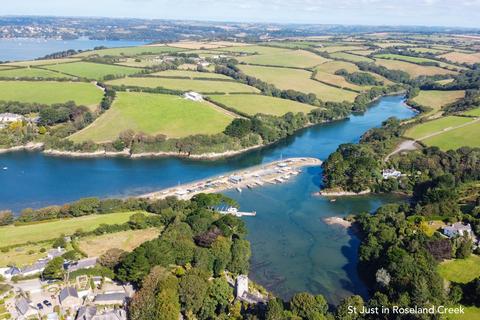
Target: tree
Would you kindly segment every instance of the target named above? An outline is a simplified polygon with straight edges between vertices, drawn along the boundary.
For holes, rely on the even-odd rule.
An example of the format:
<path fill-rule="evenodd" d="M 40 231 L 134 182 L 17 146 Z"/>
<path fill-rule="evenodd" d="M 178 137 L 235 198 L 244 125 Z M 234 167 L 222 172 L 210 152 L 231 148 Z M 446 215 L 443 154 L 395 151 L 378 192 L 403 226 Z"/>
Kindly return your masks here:
<path fill-rule="evenodd" d="M 228 238 L 222 237 L 218 237 L 212 245 L 211 251 L 214 256 L 214 275 L 219 276 L 225 269 L 227 265 L 231 259 L 231 252 L 230 250 L 231 246 L 231 242 Z"/>
<path fill-rule="evenodd" d="M 67 241 L 66 243 L 65 237 L 66 236 L 62 235 L 53 242 L 52 247 L 55 248 L 65 248 L 67 245 Z"/>
<path fill-rule="evenodd" d="M 336 310 L 335 318 L 338 320 L 354 320 L 359 318 L 360 316 L 360 311 L 364 305 L 364 302 L 361 296 L 356 295 L 345 298 L 337 307 Z M 357 311 L 356 313 L 351 313 L 349 309 L 349 307 L 355 307 Z"/>
<path fill-rule="evenodd" d="M 64 258 L 62 257 L 56 257 L 48 262 L 43 272 L 43 277 L 46 279 L 62 279 L 63 275 L 63 268 Z"/>
<path fill-rule="evenodd" d="M 183 306 L 183 310 L 190 311 L 196 314 L 201 308 L 208 291 L 209 287 L 208 279 L 209 275 L 203 271 L 198 269 L 191 269 L 180 279 L 179 286 L 179 292 L 180 300 Z"/>
<path fill-rule="evenodd" d="M 244 274 L 248 273 L 249 267 L 249 262 L 251 253 L 250 249 L 250 245 L 249 241 L 240 239 L 234 239 L 231 249 L 231 253 L 232 257 L 230 262 L 227 267 L 229 271 L 239 274 Z"/>
<path fill-rule="evenodd" d="M 313 320 L 314 319 L 319 319 L 319 316 L 325 315 L 328 309 L 327 303 L 324 297 L 321 295 L 314 296 L 308 293 L 296 293 L 290 301 L 290 309 L 297 315 L 305 319 Z"/>
<path fill-rule="evenodd" d="M 469 257 L 471 255 L 472 251 L 473 244 L 471 239 L 466 237 L 462 237 L 458 239 L 457 240 L 457 241 L 456 257 L 460 259 L 465 259 Z"/>
<path fill-rule="evenodd" d="M 251 120 L 247 119 L 237 118 L 232 121 L 226 128 L 224 132 L 227 135 L 234 137 L 241 138 L 245 136 L 252 131 L 252 124 Z"/>
<path fill-rule="evenodd" d="M 267 306 L 266 316 L 266 320 L 279 320 L 284 319 L 284 307 L 283 302 L 281 299 L 277 298 L 272 298 L 274 299 L 269 300 Z"/>
<path fill-rule="evenodd" d="M 9 210 L 2 210 L 4 211 L 0 211 L 0 226 L 8 225 L 12 223 L 13 223 L 14 220 L 12 212 Z"/>
<path fill-rule="evenodd" d="M 118 248 L 113 248 L 109 249 L 103 254 L 99 257 L 99 259 L 98 263 L 103 266 L 112 269 L 117 266 L 128 253 L 125 251 Z"/>
<path fill-rule="evenodd" d="M 126 257 L 119 267 L 117 273 L 118 278 L 122 281 L 126 282 L 130 281 L 139 284 L 148 273 L 150 269 L 150 265 L 149 262 L 145 256 L 146 252 L 144 248 L 141 246 L 128 255 Z"/>

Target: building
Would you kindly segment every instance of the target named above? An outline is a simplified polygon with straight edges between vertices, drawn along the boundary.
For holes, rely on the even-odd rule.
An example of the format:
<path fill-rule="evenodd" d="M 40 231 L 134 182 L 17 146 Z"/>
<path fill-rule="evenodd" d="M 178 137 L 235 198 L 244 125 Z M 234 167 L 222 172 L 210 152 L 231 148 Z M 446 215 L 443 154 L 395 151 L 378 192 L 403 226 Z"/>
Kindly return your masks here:
<path fill-rule="evenodd" d="M 75 320 L 125 320 L 127 319 L 125 310 L 121 309 L 116 309 L 102 313 L 99 313 L 97 307 L 93 306 L 82 306 L 78 311 Z"/>
<path fill-rule="evenodd" d="M 383 179 L 395 178 L 399 178 L 402 174 L 401 172 L 394 169 L 383 169 L 382 172 Z"/>
<path fill-rule="evenodd" d="M 15 307 L 17 311 L 22 317 L 27 318 L 34 317 L 38 317 L 38 310 L 30 304 L 32 303 L 24 297 L 20 297 L 16 299 L 15 300 Z"/>
<path fill-rule="evenodd" d="M 236 280 L 236 296 L 237 298 L 241 298 L 246 292 L 247 294 L 249 290 L 248 285 L 248 276 L 246 275 L 239 275 Z"/>
<path fill-rule="evenodd" d="M 27 266 L 21 270 L 21 275 L 24 276 L 29 276 L 37 274 L 42 273 L 46 266 L 49 260 L 45 260 L 47 259 L 43 260 L 40 260 L 35 263 L 35 264 L 28 266 Z"/>
<path fill-rule="evenodd" d="M 228 180 L 232 183 L 237 184 L 241 182 L 242 181 L 242 177 L 241 176 L 233 175 L 231 176 L 230 176 Z"/>
<path fill-rule="evenodd" d="M 59 301 L 63 308 L 76 308 L 82 305 L 82 301 L 79 297 L 78 293 L 76 289 L 72 287 L 64 287 L 60 292 L 59 297 Z"/>
<path fill-rule="evenodd" d="M 111 292 L 113 293 L 108 293 L 98 294 L 94 299 L 93 303 L 96 305 L 122 305 L 126 302 L 127 296 L 125 292 Z"/>
<path fill-rule="evenodd" d="M 10 123 L 19 121 L 23 121 L 25 119 L 24 116 L 12 113 L 0 113 L 0 123 Z"/>
<path fill-rule="evenodd" d="M 97 262 L 97 257 L 92 257 L 94 258 L 88 258 L 79 260 L 75 262 L 68 264 L 67 268 L 68 272 L 71 272 L 76 271 L 82 269 L 89 269 L 95 267 Z"/>
<path fill-rule="evenodd" d="M 196 92 L 191 91 L 184 94 L 184 98 L 189 100 L 196 101 L 201 101 L 203 100 L 203 96 L 200 94 Z"/>
<path fill-rule="evenodd" d="M 14 276 L 18 276 L 21 275 L 21 270 L 15 266 L 13 266 L 6 268 L 2 268 L 2 272 L 1 273 L 5 278 L 9 279 Z"/>
<path fill-rule="evenodd" d="M 55 249 L 50 249 L 47 253 L 47 257 L 50 261 L 51 260 L 55 258 L 64 254 L 65 253 L 65 249 L 59 247 Z"/>
<path fill-rule="evenodd" d="M 459 236 L 466 236 L 472 238 L 474 238 L 474 234 L 473 232 L 470 224 L 465 225 L 461 222 L 457 222 L 449 226 L 444 227 L 443 230 L 443 234 L 450 238 L 456 237 Z"/>

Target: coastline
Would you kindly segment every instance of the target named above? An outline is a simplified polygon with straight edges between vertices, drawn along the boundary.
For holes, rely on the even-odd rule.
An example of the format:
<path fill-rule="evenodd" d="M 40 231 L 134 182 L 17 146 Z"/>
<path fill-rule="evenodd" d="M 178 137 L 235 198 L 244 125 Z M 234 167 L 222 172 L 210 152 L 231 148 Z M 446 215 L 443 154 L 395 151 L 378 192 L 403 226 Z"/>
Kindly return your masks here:
<path fill-rule="evenodd" d="M 352 196 L 367 195 L 373 192 L 369 189 L 364 190 L 359 192 L 355 192 L 340 190 L 331 190 L 325 189 L 315 193 L 313 194 L 318 196 L 333 197 Z"/>
<path fill-rule="evenodd" d="M 25 151 L 35 151 L 42 150 L 44 144 L 40 142 L 37 143 L 31 142 L 28 143 L 24 145 L 16 146 L 13 147 L 0 149 L 0 154 L 8 153 L 12 152 Z"/>

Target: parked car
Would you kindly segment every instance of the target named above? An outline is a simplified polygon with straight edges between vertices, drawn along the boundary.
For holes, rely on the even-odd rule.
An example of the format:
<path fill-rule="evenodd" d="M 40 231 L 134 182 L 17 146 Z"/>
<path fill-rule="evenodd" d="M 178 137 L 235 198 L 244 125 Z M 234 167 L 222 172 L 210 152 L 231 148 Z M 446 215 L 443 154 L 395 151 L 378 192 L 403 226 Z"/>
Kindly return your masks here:
<path fill-rule="evenodd" d="M 37 303 L 37 305 L 36 305 L 39 310 L 42 310 L 43 309 L 43 305 L 41 303 Z"/>
<path fill-rule="evenodd" d="M 47 300 L 44 300 L 43 303 L 45 306 L 50 307 L 53 305 Z"/>

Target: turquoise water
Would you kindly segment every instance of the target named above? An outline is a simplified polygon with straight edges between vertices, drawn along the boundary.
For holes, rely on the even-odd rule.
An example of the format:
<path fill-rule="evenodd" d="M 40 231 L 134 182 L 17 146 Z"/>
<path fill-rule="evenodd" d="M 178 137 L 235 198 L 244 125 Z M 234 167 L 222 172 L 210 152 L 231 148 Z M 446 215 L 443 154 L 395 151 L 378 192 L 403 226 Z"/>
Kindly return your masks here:
<path fill-rule="evenodd" d="M 116 47 L 135 46 L 143 44 L 145 42 L 133 41 L 125 41 L 121 40 L 117 41 L 107 40 L 91 40 L 87 38 L 81 38 L 74 40 L 35 39 L 33 38 L 16 38 L 10 39 L 4 38 L 0 38 L 0 61 L 8 61 L 29 60 L 39 58 L 51 53 L 63 51 L 71 49 L 78 50 L 85 50 L 100 46 L 111 47 Z"/>
<path fill-rule="evenodd" d="M 307 156 L 325 159 L 342 143 L 357 142 L 364 132 L 392 116 L 402 119 L 412 117 L 415 113 L 403 104 L 403 96 L 384 97 L 364 114 L 355 115 L 346 120 L 304 129 L 294 136 L 268 148 L 253 151 L 234 158 L 216 161 L 194 161 L 182 159 L 139 159 L 135 160 L 119 158 L 78 159 L 52 157 L 37 153 L 20 152 L 0 155 L 0 168 L 7 166 L 8 170 L 0 170 L 0 209 L 12 209 L 18 212 L 23 208 L 65 203 L 85 196 L 98 196 L 102 197 L 135 195 L 263 163 L 288 157 Z M 279 185 L 271 185 L 239 193 L 235 191 L 226 193 L 238 200 L 243 210 L 257 210 L 257 217 L 246 218 L 253 253 L 251 277 L 282 297 L 288 297 L 294 292 L 305 290 L 315 293 L 323 293 L 332 304 L 350 293 L 366 294 L 365 288 L 359 280 L 356 271 L 356 252 L 359 241 L 339 226 L 327 226 L 322 219 L 331 216 L 342 216 L 352 212 L 371 211 L 383 203 L 398 200 L 391 196 L 366 196 L 340 199 L 334 204 L 322 197 L 311 196 L 321 187 L 321 168 L 313 167 L 305 170 L 290 183 Z"/>

